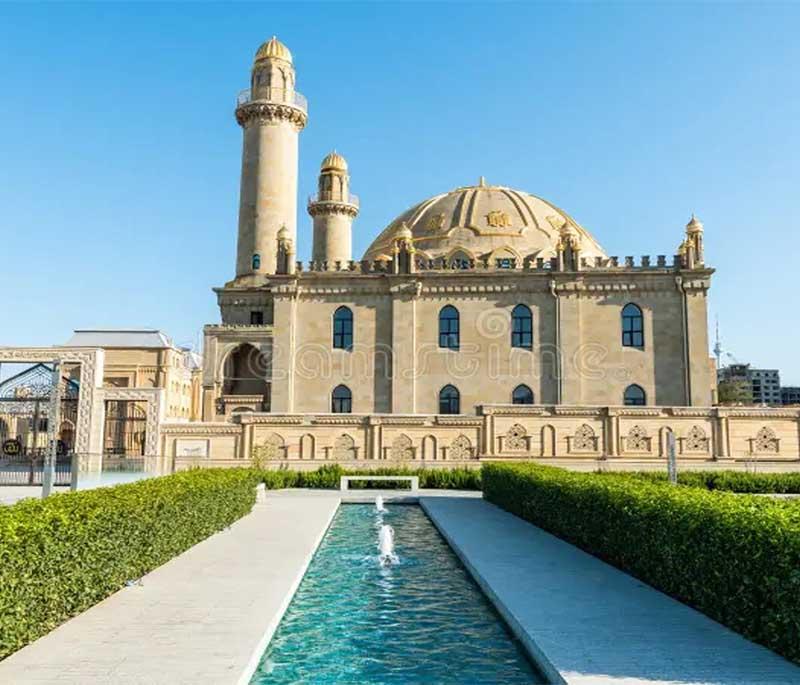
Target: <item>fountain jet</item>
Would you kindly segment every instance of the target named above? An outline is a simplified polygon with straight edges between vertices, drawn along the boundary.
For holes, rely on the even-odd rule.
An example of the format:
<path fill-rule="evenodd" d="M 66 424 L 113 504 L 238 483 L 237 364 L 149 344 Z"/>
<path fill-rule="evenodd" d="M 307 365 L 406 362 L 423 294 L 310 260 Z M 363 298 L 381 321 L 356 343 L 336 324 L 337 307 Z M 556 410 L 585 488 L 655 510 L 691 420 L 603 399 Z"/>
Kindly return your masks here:
<path fill-rule="evenodd" d="M 379 494 L 375 499 L 375 508 L 378 513 L 384 513 L 388 510 L 384 506 L 383 497 Z"/>
<path fill-rule="evenodd" d="M 394 529 L 389 525 L 384 524 L 380 527 L 378 537 L 379 560 L 382 566 L 386 566 L 398 563 L 399 559 L 394 550 Z"/>

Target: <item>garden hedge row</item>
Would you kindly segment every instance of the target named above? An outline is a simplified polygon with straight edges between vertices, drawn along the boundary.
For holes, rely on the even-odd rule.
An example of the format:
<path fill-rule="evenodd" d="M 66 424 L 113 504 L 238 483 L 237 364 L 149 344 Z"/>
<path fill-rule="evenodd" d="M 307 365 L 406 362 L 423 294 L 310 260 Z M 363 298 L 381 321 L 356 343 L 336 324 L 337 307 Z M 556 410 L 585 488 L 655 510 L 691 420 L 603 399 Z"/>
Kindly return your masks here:
<path fill-rule="evenodd" d="M 800 494 L 800 473 L 796 472 L 786 473 L 757 473 L 734 471 L 684 471 L 678 473 L 678 481 L 680 485 L 704 488 L 710 490 L 719 490 L 742 493 Z M 667 473 L 660 472 L 631 472 L 626 475 L 652 481 L 667 481 Z"/>
<path fill-rule="evenodd" d="M 211 469 L 191 471 L 114 487 L 52 496 L 45 500 L 24 500 L 13 506 L 0 507 L 0 659 L 48 632 L 64 621 L 84 610 L 214 533 L 223 529 L 250 511 L 255 499 L 256 474 L 248 469 Z"/>
<path fill-rule="evenodd" d="M 667 483 L 614 474 L 585 474 L 532 464 L 488 464 L 483 467 L 484 498 L 628 572 L 750 638 L 800 663 L 800 505 L 796 502 L 671 486 Z"/>
<path fill-rule="evenodd" d="M 454 468 L 450 469 L 436 468 L 432 469 L 384 468 L 369 470 L 346 470 L 336 464 L 323 466 L 316 470 L 307 472 L 286 470 L 268 471 L 261 471 L 261 478 L 268 489 L 291 488 L 339 488 L 341 475 L 364 475 L 364 481 L 351 481 L 351 487 L 376 487 L 387 489 L 407 487 L 407 483 L 398 483 L 374 481 L 369 480 L 368 475 L 401 475 L 418 476 L 420 488 L 443 489 L 481 490 L 481 469 Z"/>

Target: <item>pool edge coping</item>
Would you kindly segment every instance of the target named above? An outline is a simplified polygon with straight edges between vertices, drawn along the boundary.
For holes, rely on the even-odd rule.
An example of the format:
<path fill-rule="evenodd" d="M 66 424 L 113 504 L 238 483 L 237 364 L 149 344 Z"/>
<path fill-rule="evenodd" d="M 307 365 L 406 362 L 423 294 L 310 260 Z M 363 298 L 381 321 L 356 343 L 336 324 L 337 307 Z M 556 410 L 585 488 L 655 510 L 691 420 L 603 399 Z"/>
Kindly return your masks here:
<path fill-rule="evenodd" d="M 322 530 L 314 542 L 313 547 L 303 562 L 297 574 L 283 600 L 279 609 L 274 615 L 254 649 L 251 656 L 236 682 L 236 685 L 249 685 L 259 665 L 270 642 L 281 622 L 299 587 L 322 541 L 327 534 L 332 522 L 342 503 L 339 497 L 336 506 L 331 509 L 331 513 Z"/>
<path fill-rule="evenodd" d="M 567 681 L 535 641 L 522 626 L 508 607 L 497 595 L 491 586 L 470 561 L 468 557 L 447 531 L 437 520 L 435 516 L 428 508 L 424 497 L 419 497 L 419 505 L 431 522 L 465 567 L 486 597 L 492 604 L 506 623 L 513 634 L 523 647 L 527 655 L 545 678 L 547 682 L 556 685 L 568 685 Z"/>

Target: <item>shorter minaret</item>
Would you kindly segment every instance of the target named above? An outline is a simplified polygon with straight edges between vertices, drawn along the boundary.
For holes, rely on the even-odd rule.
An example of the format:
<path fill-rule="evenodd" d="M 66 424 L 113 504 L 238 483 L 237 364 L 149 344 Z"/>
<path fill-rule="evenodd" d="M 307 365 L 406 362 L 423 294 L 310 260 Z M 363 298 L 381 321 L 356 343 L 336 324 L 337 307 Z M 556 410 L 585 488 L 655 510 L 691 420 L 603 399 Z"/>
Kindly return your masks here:
<path fill-rule="evenodd" d="M 692 269 L 698 266 L 704 266 L 704 260 L 703 233 L 704 229 L 703 224 L 692 213 L 692 217 L 686 227 L 686 237 L 679 249 L 679 253 L 682 257 L 683 264 L 684 268 Z"/>
<path fill-rule="evenodd" d="M 313 219 L 313 237 L 312 260 L 316 262 L 327 262 L 330 269 L 337 261 L 342 265 L 352 259 L 352 223 L 359 210 L 358 198 L 349 192 L 349 179 L 347 163 L 343 157 L 334 151 L 325 157 L 321 165 L 317 195 L 309 198 L 308 211 Z"/>

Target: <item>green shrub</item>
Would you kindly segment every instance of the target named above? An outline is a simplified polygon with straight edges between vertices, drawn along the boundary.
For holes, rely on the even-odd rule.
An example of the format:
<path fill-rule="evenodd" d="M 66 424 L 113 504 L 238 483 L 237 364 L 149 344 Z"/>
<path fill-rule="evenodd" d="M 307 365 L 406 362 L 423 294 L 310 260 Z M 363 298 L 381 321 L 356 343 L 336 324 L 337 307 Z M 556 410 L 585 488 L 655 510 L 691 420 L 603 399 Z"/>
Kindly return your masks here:
<path fill-rule="evenodd" d="M 0 659 L 8 655 L 123 587 L 127 581 L 135 580 L 214 533 L 223 529 L 250 511 L 255 499 L 256 474 L 248 469 L 203 469 L 113 487 L 51 496 L 45 500 L 24 500 L 13 506 L 0 508 Z"/>
<path fill-rule="evenodd" d="M 587 474 L 530 464 L 488 464 L 483 466 L 484 498 L 628 572 L 750 638 L 765 645 L 791 659 L 800 663 L 800 507 L 794 502 L 675 486 L 653 479 L 633 478 L 625 474 Z"/>
<path fill-rule="evenodd" d="M 788 473 L 753 473 L 749 472 L 724 470 L 725 471 L 684 471 L 678 473 L 678 483 L 685 486 L 742 493 L 796 494 L 800 494 L 800 473 L 796 472 Z M 651 481 L 666 481 L 668 476 L 663 472 L 631 472 L 624 475 Z"/>
<path fill-rule="evenodd" d="M 351 481 L 351 488 L 365 488 L 398 489 L 407 487 L 407 483 L 371 481 L 368 476 L 403 475 L 420 477 L 420 488 L 441 489 L 481 490 L 481 470 L 460 467 L 451 469 L 436 469 L 382 468 L 370 470 L 344 470 L 340 465 L 325 465 L 314 471 L 291 471 L 285 470 L 261 471 L 261 478 L 268 489 L 292 488 L 339 489 L 340 477 L 345 475 L 358 476 L 364 475 L 364 480 Z"/>

